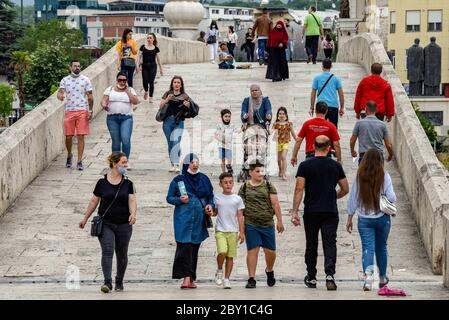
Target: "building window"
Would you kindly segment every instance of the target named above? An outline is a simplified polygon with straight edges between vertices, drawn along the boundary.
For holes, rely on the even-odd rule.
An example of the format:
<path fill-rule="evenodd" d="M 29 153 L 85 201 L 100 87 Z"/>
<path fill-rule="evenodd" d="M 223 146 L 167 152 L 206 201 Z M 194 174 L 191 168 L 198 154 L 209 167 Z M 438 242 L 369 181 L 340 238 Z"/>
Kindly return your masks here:
<path fill-rule="evenodd" d="M 440 10 L 429 10 L 428 13 L 428 30 L 429 32 L 442 31 L 442 11 Z"/>
<path fill-rule="evenodd" d="M 136 18 L 136 21 L 140 22 L 142 20 L 140 18 Z"/>
<path fill-rule="evenodd" d="M 101 38 L 101 30 L 99 27 L 97 30 L 97 37 L 100 38 Z"/>
<path fill-rule="evenodd" d="M 397 17 L 396 12 L 391 12 L 390 15 L 390 33 L 396 33 L 396 31 Z"/>
<path fill-rule="evenodd" d="M 420 11 L 406 11 L 406 31 L 409 32 L 419 32 L 420 30 L 420 23 L 421 25 L 420 18 Z"/>
<path fill-rule="evenodd" d="M 155 22 L 158 20 L 155 18 L 153 18 L 152 21 Z"/>
<path fill-rule="evenodd" d="M 443 111 L 421 111 L 422 115 L 426 118 L 435 126 L 443 126 Z"/>

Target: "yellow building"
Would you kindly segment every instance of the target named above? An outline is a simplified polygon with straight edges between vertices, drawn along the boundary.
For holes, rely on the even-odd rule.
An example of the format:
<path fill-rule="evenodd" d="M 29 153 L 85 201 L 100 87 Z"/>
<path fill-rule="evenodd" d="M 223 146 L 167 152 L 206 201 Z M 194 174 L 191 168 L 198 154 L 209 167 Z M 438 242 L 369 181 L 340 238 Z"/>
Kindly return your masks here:
<path fill-rule="evenodd" d="M 424 48 L 429 44 L 431 37 L 436 37 L 436 42 L 442 49 L 442 84 L 449 84 L 449 0 L 389 0 L 388 3 L 389 8 L 390 24 L 388 40 L 388 48 L 394 56 L 394 62 L 395 68 L 403 84 L 408 83 L 407 76 L 407 71 L 406 50 L 412 46 L 416 37 L 421 40 L 420 46 Z"/>

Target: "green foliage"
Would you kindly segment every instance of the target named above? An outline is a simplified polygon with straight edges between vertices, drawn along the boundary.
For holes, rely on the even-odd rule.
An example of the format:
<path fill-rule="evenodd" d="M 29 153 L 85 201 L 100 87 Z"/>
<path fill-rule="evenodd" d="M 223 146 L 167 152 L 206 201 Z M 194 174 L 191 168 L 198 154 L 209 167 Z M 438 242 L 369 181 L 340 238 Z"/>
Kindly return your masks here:
<path fill-rule="evenodd" d="M 22 35 L 23 29 L 20 24 L 15 22 L 16 14 L 13 3 L 9 0 L 0 0 L 0 74 L 6 74 L 9 78 L 12 72 L 9 68 L 9 63 L 10 53 L 13 51 L 18 50 L 18 46 L 16 40 Z"/>
<path fill-rule="evenodd" d="M 24 77 L 30 66 L 31 62 L 30 58 L 27 52 L 19 51 L 15 51 L 11 53 L 11 64 L 15 72 L 15 79 L 18 90 L 18 94 L 20 109 L 20 113 L 22 117 L 24 115 L 25 99 Z"/>
<path fill-rule="evenodd" d="M 31 66 L 25 77 L 26 98 L 33 100 L 31 101 L 41 102 L 49 96 L 51 92 L 51 86 L 60 82 L 61 79 L 68 74 L 69 57 L 65 55 L 64 48 L 57 44 L 52 44 L 40 43 L 35 51 L 31 56 Z"/>
<path fill-rule="evenodd" d="M 14 94 L 15 90 L 14 87 L 4 83 L 0 83 L 0 115 L 4 117 L 5 117 L 9 116 L 12 112 L 12 107 Z"/>
<path fill-rule="evenodd" d="M 116 43 L 115 41 L 111 40 L 105 40 L 103 37 L 101 40 L 100 47 L 103 51 L 103 55 L 105 53 L 113 47 Z"/>
<path fill-rule="evenodd" d="M 48 45 L 56 45 L 62 49 L 65 55 L 70 55 L 73 47 L 80 47 L 83 43 L 83 35 L 81 31 L 77 29 L 69 29 L 64 21 L 54 19 L 46 21 L 42 21 L 33 26 L 30 26 L 26 31 L 23 37 L 18 40 L 21 49 L 30 53 L 33 53 L 41 43 Z"/>
<path fill-rule="evenodd" d="M 414 109 L 417 116 L 429 140 L 432 145 L 437 142 L 437 134 L 435 130 L 434 125 L 420 112 L 419 108 L 415 105 L 414 104 Z"/>
<path fill-rule="evenodd" d="M 50 91 L 50 95 L 51 95 L 57 91 L 58 91 L 59 85 L 55 84 L 54 84 L 52 85 L 51 86 Z"/>

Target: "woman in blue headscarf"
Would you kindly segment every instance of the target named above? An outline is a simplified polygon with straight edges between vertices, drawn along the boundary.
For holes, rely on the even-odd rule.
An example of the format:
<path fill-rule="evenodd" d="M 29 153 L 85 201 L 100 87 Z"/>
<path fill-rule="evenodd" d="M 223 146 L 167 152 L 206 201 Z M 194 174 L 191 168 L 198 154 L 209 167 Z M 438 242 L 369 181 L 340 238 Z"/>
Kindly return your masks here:
<path fill-rule="evenodd" d="M 198 157 L 192 153 L 185 157 L 183 163 L 182 174 L 174 178 L 169 187 L 168 193 L 166 198 L 167 202 L 175 206 L 174 213 L 174 226 L 175 238 L 177 245 L 174 261 L 172 279 L 184 279 L 180 289 L 195 288 L 197 287 L 195 283 L 198 253 L 199 248 L 202 242 L 209 236 L 205 222 L 205 214 L 212 216 L 214 205 L 213 187 L 208 177 L 199 171 L 199 162 Z"/>

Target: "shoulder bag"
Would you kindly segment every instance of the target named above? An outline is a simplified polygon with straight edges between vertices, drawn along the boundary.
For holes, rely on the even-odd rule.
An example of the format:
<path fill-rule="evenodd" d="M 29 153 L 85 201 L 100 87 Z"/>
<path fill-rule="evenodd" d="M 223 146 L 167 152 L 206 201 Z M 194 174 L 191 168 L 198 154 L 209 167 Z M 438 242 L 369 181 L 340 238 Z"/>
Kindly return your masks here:
<path fill-rule="evenodd" d="M 311 13 L 312 16 L 316 22 L 318 26 L 319 28 L 321 24 L 319 23 L 317 19 L 313 13 Z"/>
<path fill-rule="evenodd" d="M 103 220 L 105 215 L 106 215 L 118 196 L 119 193 L 124 180 L 127 179 L 125 176 L 123 176 L 118 189 L 113 200 L 105 211 L 103 215 L 101 217 L 99 214 L 92 219 L 91 226 L 91 236 L 98 237 L 101 235 L 103 227 Z M 105 179 L 107 179 L 107 175 L 105 175 Z"/>
<path fill-rule="evenodd" d="M 389 215 L 394 216 L 392 217 L 396 216 L 397 210 L 397 209 L 396 205 L 389 201 L 386 195 L 381 195 L 380 200 L 380 210 L 386 214 Z"/>
<path fill-rule="evenodd" d="M 155 117 L 156 121 L 161 122 L 163 122 L 167 117 L 168 108 L 168 104 L 165 104 L 161 109 L 160 107 Z"/>

